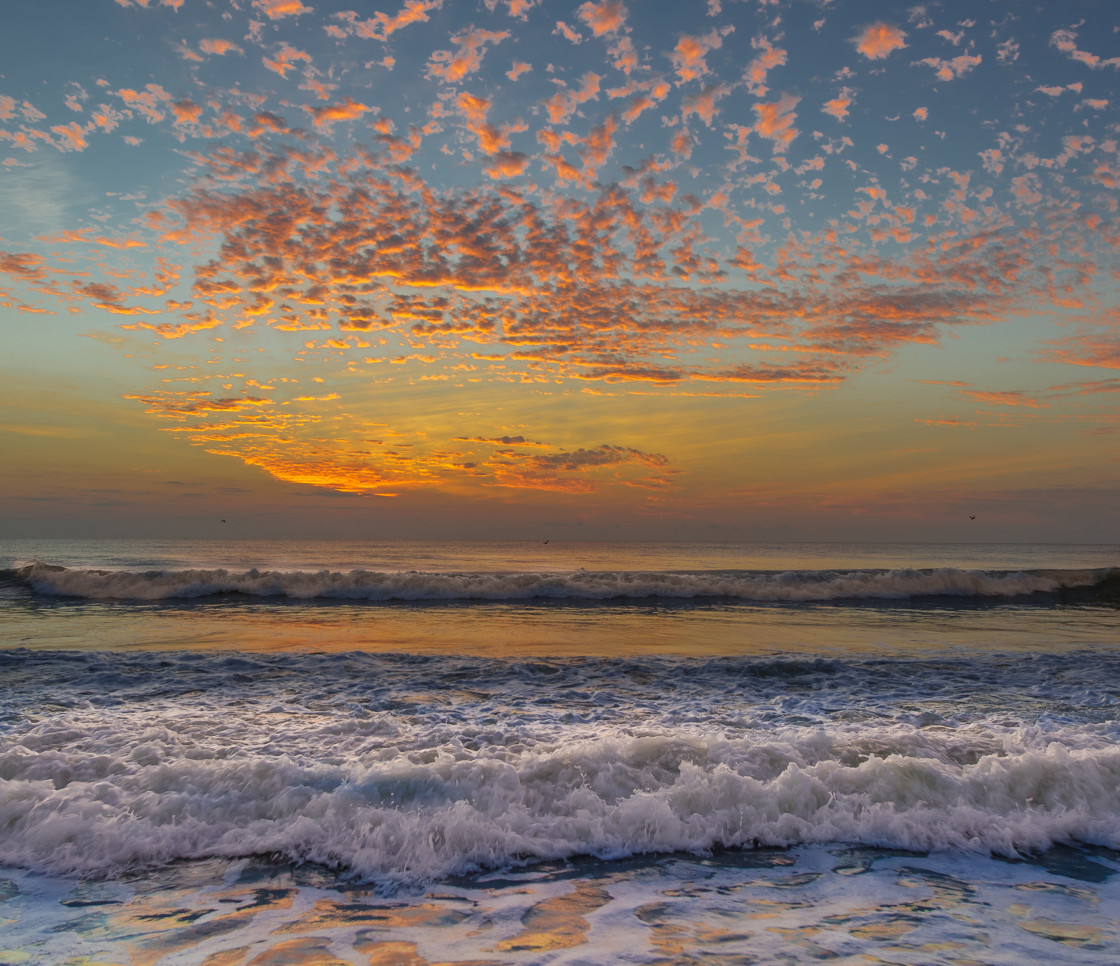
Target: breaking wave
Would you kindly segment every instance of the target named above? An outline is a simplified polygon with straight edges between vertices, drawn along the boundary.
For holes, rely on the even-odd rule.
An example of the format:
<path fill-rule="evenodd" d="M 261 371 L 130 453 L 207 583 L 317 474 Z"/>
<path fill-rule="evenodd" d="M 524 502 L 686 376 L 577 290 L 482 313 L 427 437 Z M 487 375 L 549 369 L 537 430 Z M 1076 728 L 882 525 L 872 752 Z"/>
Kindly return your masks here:
<path fill-rule="evenodd" d="M 751 602 L 802 602 L 844 600 L 900 600 L 926 597 L 1007 598 L 1082 589 L 1114 590 L 1120 579 L 1120 569 L 1012 571 L 988 571 L 951 568 L 879 570 L 745 571 L 594 571 L 497 573 L 387 572 L 366 570 L 303 572 L 209 569 L 138 571 L 67 568 L 33 561 L 1 575 L 42 595 L 107 600 L 151 601 L 206 598 L 227 595 L 295 600 L 395 601 L 666 600 L 724 599 Z"/>
<path fill-rule="evenodd" d="M 327 865 L 392 888 L 412 887 L 451 875 L 548 859 L 844 842 L 921 851 L 948 850 L 1018 856 L 1070 841 L 1120 849 L 1120 746 L 1117 742 L 1117 657 L 1090 652 L 1025 660 L 1016 655 L 951 661 L 623 660 L 524 662 L 363 654 L 228 656 L 13 651 L 0 652 L 0 669 L 9 685 L 0 737 L 0 864 L 59 874 L 106 877 L 192 859 L 261 856 Z"/>

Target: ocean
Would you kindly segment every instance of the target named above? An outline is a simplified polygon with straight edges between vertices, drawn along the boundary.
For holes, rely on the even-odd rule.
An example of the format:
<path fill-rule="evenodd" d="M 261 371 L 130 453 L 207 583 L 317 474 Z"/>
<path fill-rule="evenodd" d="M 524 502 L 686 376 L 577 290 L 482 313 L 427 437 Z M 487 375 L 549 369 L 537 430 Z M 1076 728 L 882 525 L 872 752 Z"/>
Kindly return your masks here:
<path fill-rule="evenodd" d="M 0 543 L 0 963 L 244 966 L 431 964 L 1114 964 L 1120 960 L 1120 546 L 366 542 L 37 540 Z"/>

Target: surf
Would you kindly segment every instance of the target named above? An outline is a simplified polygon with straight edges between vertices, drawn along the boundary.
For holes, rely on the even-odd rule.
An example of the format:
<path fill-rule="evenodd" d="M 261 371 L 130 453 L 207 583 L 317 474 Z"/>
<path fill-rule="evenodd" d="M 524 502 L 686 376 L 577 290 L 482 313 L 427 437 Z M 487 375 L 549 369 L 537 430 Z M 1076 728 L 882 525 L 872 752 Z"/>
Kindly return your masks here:
<path fill-rule="evenodd" d="M 916 600 L 927 598 L 1019 598 L 1090 589 L 1103 597 L 1115 597 L 1120 589 L 1120 567 L 1079 570 L 983 570 L 955 568 L 756 571 L 628 571 L 606 570 L 487 572 L 380 571 L 359 569 L 307 571 L 203 569 L 161 570 L 94 569 L 67 567 L 37 561 L 20 564 L 4 576 L 38 595 L 113 601 L 166 601 L 224 597 L 268 598 L 298 601 L 404 602 L 504 601 L 721 600 L 760 603 Z"/>

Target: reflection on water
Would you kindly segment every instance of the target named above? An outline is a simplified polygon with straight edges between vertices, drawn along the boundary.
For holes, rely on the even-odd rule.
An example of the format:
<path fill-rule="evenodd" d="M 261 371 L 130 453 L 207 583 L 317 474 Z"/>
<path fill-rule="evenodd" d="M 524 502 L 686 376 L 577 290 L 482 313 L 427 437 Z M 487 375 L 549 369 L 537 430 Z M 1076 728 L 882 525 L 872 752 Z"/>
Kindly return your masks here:
<path fill-rule="evenodd" d="M 113 603 L 62 599 L 33 606 L 0 606 L 0 632 L 6 647 L 94 650 L 284 651 L 445 653 L 486 657 L 620 657 L 655 654 L 693 656 L 795 654 L 904 656 L 934 651 L 976 652 L 1055 650 L 1116 643 L 1117 609 L 1108 606 L 1028 607 L 1005 604 L 911 608 L 900 604 L 854 606 L 832 603 L 789 607 L 707 604 L 597 604 L 593 606 L 522 603 L 379 605 L 342 603 L 210 602 L 119 606 Z"/>
<path fill-rule="evenodd" d="M 112 650 L 122 648 L 174 650 L 443 652 L 487 656 L 628 656 L 637 654 L 754 655 L 785 651 L 825 654 L 856 652 L 901 655 L 927 649 L 1030 650 L 1117 644 L 1115 602 L 1048 598 L 1042 605 L 975 595 L 910 602 L 881 600 L 773 605 L 699 597 L 619 600 L 467 602 L 417 601 L 380 605 L 342 600 L 249 597 L 113 601 L 33 593 L 13 577 L 0 587 L 0 642 L 6 647 Z M 847 568 L 960 568 L 966 570 L 1077 570 L 1114 567 L 1120 560 L 1120 546 L 743 544 L 492 543 L 215 541 L 59 541 L 7 541 L 0 554 L 0 568 L 36 558 L 58 566 L 137 573 L 214 569 L 345 573 L 354 568 L 392 573 L 489 574 L 553 574 L 612 571 L 628 573 L 792 572 L 811 584 L 815 573 Z"/>
<path fill-rule="evenodd" d="M 0 917 L 5 937 L 0 962 L 118 962 L 141 966 L 194 962 L 207 966 L 320 966 L 363 963 L 403 966 L 627 961 L 648 964 L 715 963 L 875 963 L 983 964 L 1032 962 L 1113 964 L 1120 937 L 1120 852 L 1055 849 L 1031 863 L 836 846 L 723 853 L 710 856 L 666 855 L 643 859 L 567 862 L 450 881 L 424 894 L 384 897 L 375 889 L 345 882 L 318 867 L 279 867 L 255 861 L 187 863 L 146 877 L 100 884 L 78 883 L 9 871 L 0 883 Z"/>

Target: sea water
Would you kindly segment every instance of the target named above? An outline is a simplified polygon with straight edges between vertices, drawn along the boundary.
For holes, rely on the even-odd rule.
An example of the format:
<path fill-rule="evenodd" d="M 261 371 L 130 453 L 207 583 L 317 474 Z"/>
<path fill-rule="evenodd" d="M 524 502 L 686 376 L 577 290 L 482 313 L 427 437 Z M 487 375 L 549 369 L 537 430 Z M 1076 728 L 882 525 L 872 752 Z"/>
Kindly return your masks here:
<path fill-rule="evenodd" d="M 31 541 L 0 546 L 0 962 L 260 965 L 268 963 L 1117 963 L 1120 943 L 1120 547 L 365 543 Z"/>

